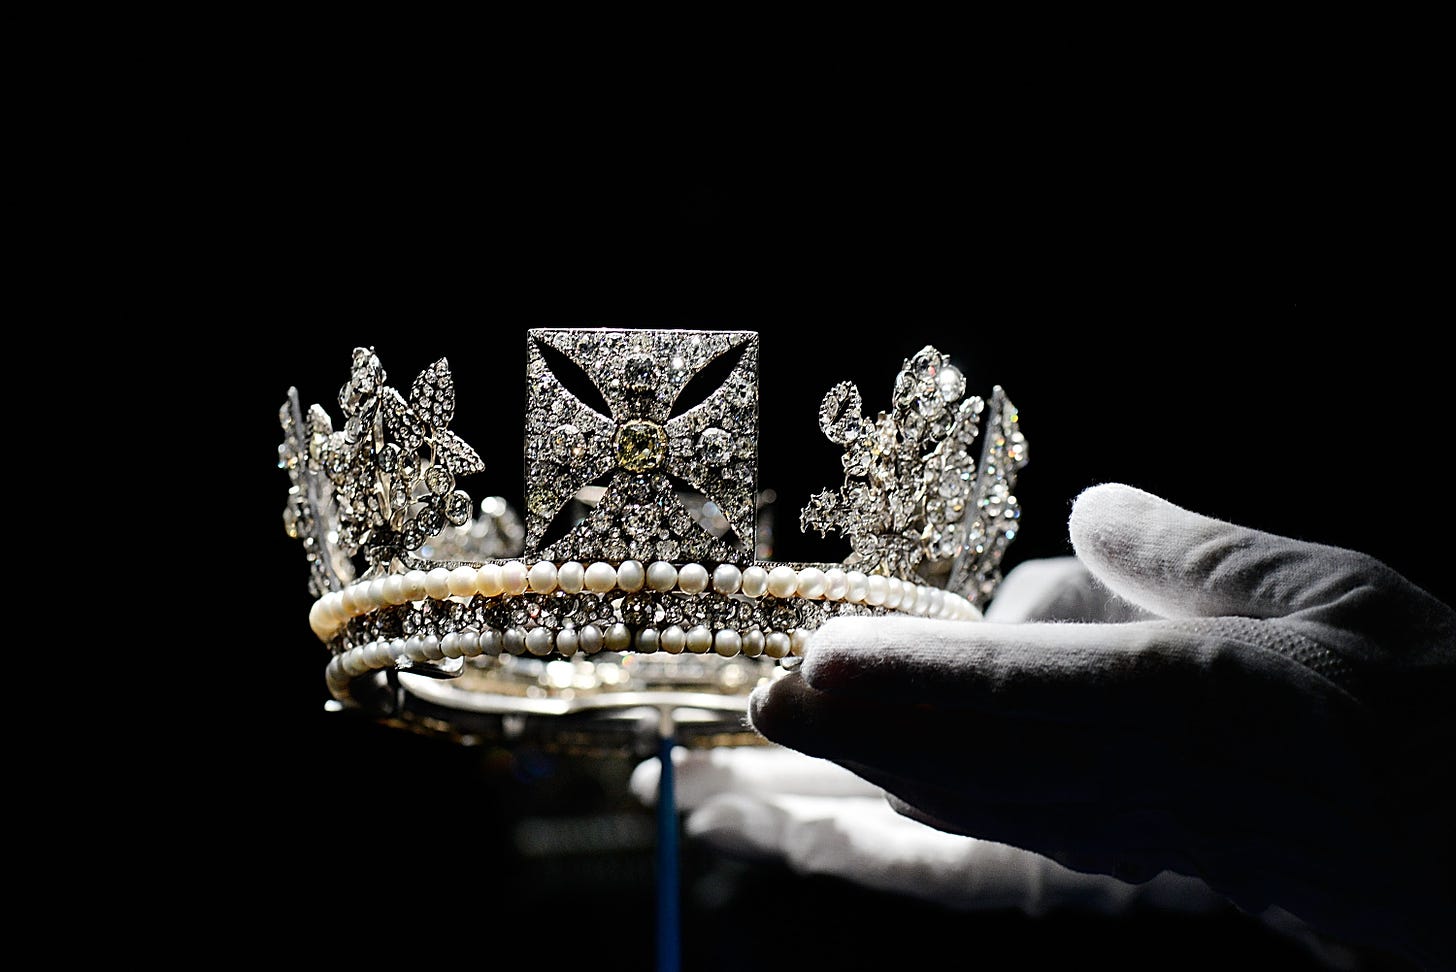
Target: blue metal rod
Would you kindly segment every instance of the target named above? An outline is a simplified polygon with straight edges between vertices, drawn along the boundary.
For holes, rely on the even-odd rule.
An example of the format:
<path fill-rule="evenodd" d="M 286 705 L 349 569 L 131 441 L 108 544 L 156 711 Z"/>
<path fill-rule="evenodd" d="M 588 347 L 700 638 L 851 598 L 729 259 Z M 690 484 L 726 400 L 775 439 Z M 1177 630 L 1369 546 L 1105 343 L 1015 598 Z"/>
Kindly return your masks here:
<path fill-rule="evenodd" d="M 678 839 L 674 771 L 672 759 L 674 741 L 670 735 L 659 739 L 658 758 L 661 766 L 657 804 L 656 882 L 657 886 L 657 972 L 679 972 L 681 965 L 681 933 L 680 928 Z"/>

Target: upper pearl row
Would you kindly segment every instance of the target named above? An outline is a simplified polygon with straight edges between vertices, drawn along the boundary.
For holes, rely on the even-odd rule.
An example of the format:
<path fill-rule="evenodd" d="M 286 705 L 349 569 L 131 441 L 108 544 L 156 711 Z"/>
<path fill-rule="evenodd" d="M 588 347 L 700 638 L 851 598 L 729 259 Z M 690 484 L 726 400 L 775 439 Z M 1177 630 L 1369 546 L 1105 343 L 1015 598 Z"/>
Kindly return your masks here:
<path fill-rule="evenodd" d="M 702 564 L 690 563 L 677 567 L 661 560 L 646 566 L 631 559 L 616 567 L 603 562 L 555 564 L 544 560 L 528 566 L 518 561 L 474 567 L 415 569 L 355 583 L 343 591 L 331 592 L 316 600 L 310 612 L 310 625 L 320 640 L 328 641 L 349 618 L 367 614 L 385 605 L 398 605 L 427 598 L 442 600 L 449 597 L 519 595 L 529 591 L 539 594 L 620 591 L 628 594 L 646 588 L 660 592 L 679 591 L 697 595 L 711 587 L 722 595 L 798 597 L 869 605 L 932 618 L 964 621 L 979 618 L 979 612 L 964 598 L 946 590 L 855 570 L 751 566 L 744 570 L 722 563 L 710 574 Z"/>

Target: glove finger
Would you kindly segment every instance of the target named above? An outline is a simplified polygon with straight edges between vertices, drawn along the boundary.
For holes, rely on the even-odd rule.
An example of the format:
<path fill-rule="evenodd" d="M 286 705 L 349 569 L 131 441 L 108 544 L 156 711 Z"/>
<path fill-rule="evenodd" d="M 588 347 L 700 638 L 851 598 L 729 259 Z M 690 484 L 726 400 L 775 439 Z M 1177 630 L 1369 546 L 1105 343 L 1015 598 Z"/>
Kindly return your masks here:
<path fill-rule="evenodd" d="M 1215 707 L 1207 722 L 1118 725 L 1110 719 L 1078 723 L 1020 718 L 999 713 L 919 704 L 883 704 L 871 699 L 815 691 L 799 674 L 789 674 L 751 696 L 748 714 L 756 729 L 771 740 L 816 757 L 873 768 L 917 785 L 941 786 L 957 794 L 957 800 L 1036 805 L 1137 805 L 1176 813 L 1185 824 L 1212 834 L 1224 828 L 1266 835 L 1290 845 L 1327 839 L 1301 821 L 1318 820 L 1354 833 L 1366 829 L 1377 811 L 1376 801 L 1357 794 L 1379 794 L 1378 781 L 1359 771 L 1335 732 L 1285 721 L 1290 707 L 1263 700 L 1259 691 L 1249 692 L 1262 715 Z M 868 777 L 876 786 L 887 786 L 880 777 Z"/>
<path fill-rule="evenodd" d="M 1239 652 L 1236 645 L 1187 631 L 1170 622 L 1139 622 L 1116 625 L 1039 624 L 1002 625 L 910 618 L 841 618 L 828 621 L 809 641 L 800 671 L 805 681 L 818 691 L 891 703 L 918 703 L 988 710 L 1013 717 L 1166 726 L 1165 719 L 1187 720 L 1187 707 L 1210 691 L 1209 674 Z"/>
<path fill-rule="evenodd" d="M 752 697 L 749 716 L 760 733 L 781 744 L 822 758 L 890 768 L 901 776 L 959 789 L 964 795 L 998 801 L 1012 800 L 1030 803 L 1099 802 L 1110 790 L 1134 799 L 1165 799 L 1169 784 L 1164 767 L 1180 773 L 1184 761 L 1163 736 L 1113 727 L 1016 720 L 924 705 L 883 705 L 869 700 L 818 693 L 792 673 Z"/>
<path fill-rule="evenodd" d="M 1012 623 L 1060 621 L 1105 623 L 1145 619 L 1151 617 L 1148 613 L 1118 597 L 1101 584 L 1075 556 L 1027 561 L 1013 569 L 1002 582 L 985 616 L 987 621 L 995 623 Z"/>
<path fill-rule="evenodd" d="M 832 876 L 877 890 L 933 901 L 940 906 L 971 910 L 1019 909 L 1032 915 L 1063 907 L 1105 914 L 1121 912 L 1137 902 L 1168 909 L 1203 910 L 1224 906 L 1221 900 L 1198 881 L 1168 874 L 1142 886 L 1099 875 L 1076 872 L 1038 854 L 1005 844 L 960 836 L 927 827 L 895 811 L 878 791 L 876 797 L 811 797 L 722 795 L 706 803 L 686 824 L 687 833 L 724 851 L 756 859 L 783 859 L 797 873 Z"/>
<path fill-rule="evenodd" d="M 1229 615 L 1263 618 L 1280 617 L 1312 607 L 1330 604 L 1370 581 L 1373 571 L 1391 572 L 1368 556 L 1343 549 L 1290 539 L 1192 513 L 1149 493 L 1121 484 L 1103 484 L 1084 491 L 1075 502 L 1068 527 L 1077 556 L 1108 589 L 1130 602 L 1165 618 L 1215 617 Z"/>
<path fill-rule="evenodd" d="M 834 763 L 780 747 L 746 746 L 705 750 L 674 749 L 675 793 L 679 808 L 690 811 L 724 792 L 752 795 L 789 794 L 827 796 L 878 796 L 879 790 Z M 661 766 L 655 757 L 642 762 L 634 769 L 630 783 L 631 792 L 646 806 L 655 805 Z"/>

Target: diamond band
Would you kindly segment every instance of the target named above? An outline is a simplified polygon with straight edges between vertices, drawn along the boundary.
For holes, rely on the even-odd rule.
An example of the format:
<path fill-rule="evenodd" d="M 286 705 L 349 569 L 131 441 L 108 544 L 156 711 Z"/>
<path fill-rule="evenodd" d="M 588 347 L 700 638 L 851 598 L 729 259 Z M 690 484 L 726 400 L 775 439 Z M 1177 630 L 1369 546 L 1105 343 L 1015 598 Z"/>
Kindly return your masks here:
<path fill-rule="evenodd" d="M 783 564 L 757 560 L 758 338 L 751 331 L 531 330 L 527 347 L 526 510 L 522 521 L 497 498 L 486 499 L 477 518 L 458 480 L 485 468 L 475 450 L 448 429 L 455 412 L 455 383 L 445 358 L 426 368 L 405 395 L 394 389 L 373 349 L 357 349 L 338 400 L 346 421 L 339 432 L 319 405 L 303 412 L 294 389 L 279 416 L 285 433 L 279 459 L 292 481 L 284 526 L 305 545 L 315 597 L 309 624 L 331 652 L 326 681 L 336 699 L 382 698 L 373 679 L 396 673 L 454 679 L 456 688 L 413 689 L 416 698 L 483 711 L 513 711 L 511 699 L 572 701 L 585 692 L 598 709 L 692 688 L 697 707 L 732 709 L 750 687 L 800 652 L 813 631 L 833 616 L 895 613 L 973 621 L 998 582 L 1000 559 L 1020 524 L 1013 479 L 1027 458 L 1018 415 L 998 386 L 989 403 L 965 395 L 964 377 L 941 353 L 928 346 L 906 362 L 895 382 L 891 411 L 865 416 L 859 389 L 845 382 L 828 391 L 818 416 L 821 432 L 843 448 L 843 485 L 816 493 L 800 517 L 803 529 L 845 536 L 852 551 L 843 564 Z M 703 683 L 703 664 L 722 670 Z"/>

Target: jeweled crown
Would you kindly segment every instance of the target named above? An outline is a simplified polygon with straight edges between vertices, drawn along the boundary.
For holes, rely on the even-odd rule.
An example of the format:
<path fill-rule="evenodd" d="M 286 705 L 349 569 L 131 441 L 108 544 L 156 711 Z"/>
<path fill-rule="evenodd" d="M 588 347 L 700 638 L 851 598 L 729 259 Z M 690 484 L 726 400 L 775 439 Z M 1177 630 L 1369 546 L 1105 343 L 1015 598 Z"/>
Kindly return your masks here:
<path fill-rule="evenodd" d="M 527 347 L 526 504 L 524 523 L 496 496 L 483 501 L 479 516 L 458 481 L 485 468 L 477 452 L 450 430 L 457 392 L 445 358 L 427 367 L 404 394 L 392 387 L 374 349 L 358 348 L 338 400 L 344 421 L 339 431 L 320 405 L 303 411 L 293 388 L 280 414 L 285 437 L 279 456 L 292 481 L 284 526 L 303 542 L 310 565 L 311 625 L 333 652 L 327 679 L 336 697 L 348 701 L 356 681 L 386 670 L 441 676 L 504 668 L 533 659 L 575 662 L 606 650 L 627 665 L 634 653 L 723 656 L 741 665 L 797 654 L 808 634 L 831 615 L 897 612 L 948 618 L 976 618 L 998 582 L 1001 558 L 1018 527 L 1019 507 L 1011 488 L 1027 454 L 1016 411 L 998 386 L 988 402 L 966 394 L 963 374 L 930 346 L 905 362 L 895 381 L 891 409 L 868 418 L 857 387 L 845 381 L 828 391 L 819 413 L 820 430 L 843 449 L 844 484 L 815 494 L 801 515 L 801 528 L 846 536 L 852 551 L 842 564 L 782 564 L 757 559 L 758 337 L 750 331 L 531 330 Z M 691 380 L 725 357 L 728 376 L 698 404 L 676 415 L 672 408 Z M 607 409 L 593 408 L 567 388 L 556 371 L 575 367 L 588 377 Z M 734 687 L 758 676 L 739 668 Z M 971 455 L 988 410 L 979 457 Z"/>

